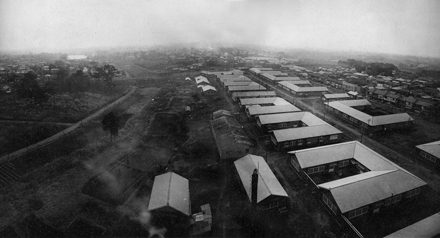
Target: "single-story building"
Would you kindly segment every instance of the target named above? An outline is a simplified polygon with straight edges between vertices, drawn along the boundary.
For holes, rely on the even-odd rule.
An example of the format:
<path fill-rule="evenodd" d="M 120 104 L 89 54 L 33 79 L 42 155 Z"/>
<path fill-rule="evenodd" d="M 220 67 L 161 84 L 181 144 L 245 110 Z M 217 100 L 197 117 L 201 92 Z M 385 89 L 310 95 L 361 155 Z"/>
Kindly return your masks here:
<path fill-rule="evenodd" d="M 232 99 L 235 103 L 236 102 L 240 99 L 251 98 L 262 98 L 273 97 L 277 97 L 276 92 L 274 91 L 249 91 L 247 92 L 238 92 L 232 93 Z"/>
<path fill-rule="evenodd" d="M 239 99 L 239 106 L 241 109 L 245 109 L 246 107 L 253 106 L 266 106 L 285 105 L 292 105 L 284 99 L 279 97 L 271 97 L 269 98 L 249 98 Z"/>
<path fill-rule="evenodd" d="M 289 205 L 289 200 L 288 195 L 266 162 L 263 157 L 250 154 L 248 154 L 234 162 L 238 177 L 248 197 L 250 203 L 255 202 L 257 210 L 268 212 L 280 213 L 287 212 Z"/>
<path fill-rule="evenodd" d="M 259 85 L 258 83 L 250 81 L 225 81 L 223 84 L 223 86 L 225 90 L 230 86 L 244 86 L 255 85 Z"/>
<path fill-rule="evenodd" d="M 321 99 L 325 102 L 341 100 L 349 100 L 350 98 L 350 96 L 346 93 L 339 93 L 335 94 L 325 94 L 321 96 Z"/>
<path fill-rule="evenodd" d="M 246 114 L 249 120 L 253 120 L 257 117 L 261 115 L 266 115 L 275 114 L 286 113 L 297 112 L 301 111 L 300 109 L 294 106 L 294 105 L 289 104 L 287 105 L 263 106 L 265 107 L 257 106 L 253 107 L 253 106 L 246 108 Z"/>
<path fill-rule="evenodd" d="M 211 129 L 213 133 L 214 137 L 219 153 L 221 160 L 233 160 L 241 157 L 246 154 L 251 153 L 253 145 L 240 124 L 236 119 L 232 117 L 227 115 L 223 116 L 219 116 L 220 113 L 214 111 L 213 117 L 217 117 L 211 121 Z"/>
<path fill-rule="evenodd" d="M 357 125 L 360 129 L 374 133 L 388 131 L 397 129 L 408 128 L 413 125 L 413 118 L 406 113 L 402 113 L 385 115 L 372 116 L 356 109 L 353 107 L 359 107 L 371 105 L 368 101 L 364 99 L 359 100 L 335 101 L 325 103 L 326 110 L 355 125 Z"/>
<path fill-rule="evenodd" d="M 364 145 L 357 141 L 336 144 L 289 152 L 291 155 L 291 163 L 300 176 L 311 180 L 321 194 L 323 201 L 331 212 L 337 215 L 341 215 L 351 219 L 367 214 L 375 214 L 394 206 L 406 203 L 406 202 L 415 198 L 427 183 L 387 159 Z"/>
<path fill-rule="evenodd" d="M 173 216 L 184 216 L 189 218 L 191 214 L 191 207 L 189 187 L 189 183 L 187 179 L 173 172 L 169 172 L 164 174 L 156 176 L 154 181 L 148 206 L 148 210 L 156 213 L 160 213 L 160 215 Z"/>
<path fill-rule="evenodd" d="M 426 218 L 408 226 L 404 228 L 386 236 L 383 238 L 391 238 L 414 237 L 440 237 L 440 213 L 436 213 Z"/>
<path fill-rule="evenodd" d="M 294 81 L 287 81 L 283 84 L 278 84 L 280 88 L 282 88 L 289 92 L 293 93 L 294 95 L 301 96 L 305 96 L 303 97 L 310 96 L 320 96 L 328 91 L 327 87 L 301 87 L 292 83 L 296 82 Z"/>
<path fill-rule="evenodd" d="M 274 69 L 270 68 L 250 68 L 249 71 L 251 74 L 257 75 L 263 72 L 264 71 L 271 71 Z"/>
<path fill-rule="evenodd" d="M 196 84 L 199 85 L 209 85 L 210 83 L 208 79 L 206 77 L 202 76 L 198 76 L 196 77 L 195 78 Z"/>
<path fill-rule="evenodd" d="M 266 91 L 266 88 L 258 84 L 259 85 L 251 84 L 253 85 L 243 86 L 230 86 L 226 87 L 226 91 L 231 94 L 235 92 L 239 92 L 254 91 Z"/>
<path fill-rule="evenodd" d="M 287 129 L 275 130 L 270 132 L 270 138 L 273 144 L 277 150 L 289 150 L 307 147 L 313 147 L 340 142 L 342 138 L 342 132 L 334 127 L 328 124 L 322 124 L 320 125 L 311 126 L 292 128 Z"/>
<path fill-rule="evenodd" d="M 418 145 L 416 147 L 419 151 L 419 153 L 422 159 L 433 165 L 437 168 L 439 169 L 440 167 L 440 141 L 435 141 L 429 143 Z"/>
<path fill-rule="evenodd" d="M 304 112 L 298 111 L 300 112 L 283 113 L 275 114 L 259 115 L 256 119 L 256 123 L 260 130 L 264 132 L 268 132 L 270 131 L 284 129 L 300 127 L 313 126 L 327 124 L 326 122 L 309 112 Z"/>
<path fill-rule="evenodd" d="M 202 95 L 217 95 L 218 93 L 216 88 L 210 85 L 199 85 L 196 87 L 200 88 Z"/>
<path fill-rule="evenodd" d="M 230 111 L 221 109 L 222 110 L 218 110 L 214 112 L 213 112 L 211 120 L 212 118 L 212 120 L 225 116 L 233 117 L 233 115 Z"/>

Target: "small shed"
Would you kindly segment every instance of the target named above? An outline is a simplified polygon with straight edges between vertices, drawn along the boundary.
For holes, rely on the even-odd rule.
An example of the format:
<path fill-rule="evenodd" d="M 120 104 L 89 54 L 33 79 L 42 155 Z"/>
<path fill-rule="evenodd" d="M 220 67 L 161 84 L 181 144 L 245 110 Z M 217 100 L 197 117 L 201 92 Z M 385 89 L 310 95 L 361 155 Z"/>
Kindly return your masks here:
<path fill-rule="evenodd" d="M 181 216 L 190 216 L 191 212 L 190 196 L 189 187 L 189 183 L 187 179 L 173 172 L 167 172 L 169 173 L 162 174 L 155 177 L 153 186 L 148 206 L 148 211 L 153 211 L 162 215 Z"/>

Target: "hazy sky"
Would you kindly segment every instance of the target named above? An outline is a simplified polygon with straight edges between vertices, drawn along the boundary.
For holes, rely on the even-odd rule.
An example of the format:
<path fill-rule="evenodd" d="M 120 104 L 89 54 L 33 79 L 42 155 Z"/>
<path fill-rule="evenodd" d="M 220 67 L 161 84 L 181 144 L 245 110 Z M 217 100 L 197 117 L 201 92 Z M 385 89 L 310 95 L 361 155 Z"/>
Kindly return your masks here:
<path fill-rule="evenodd" d="M 434 0 L 326 0 L 278 0 L 237 0 L 233 1 L 219 0 L 98 0 L 0 0 L 0 50 L 22 50 L 51 51 L 62 49 L 104 46 L 131 46 L 186 42 L 215 42 L 260 44 L 293 48 L 301 48 L 366 51 L 440 57 L 440 1 Z"/>

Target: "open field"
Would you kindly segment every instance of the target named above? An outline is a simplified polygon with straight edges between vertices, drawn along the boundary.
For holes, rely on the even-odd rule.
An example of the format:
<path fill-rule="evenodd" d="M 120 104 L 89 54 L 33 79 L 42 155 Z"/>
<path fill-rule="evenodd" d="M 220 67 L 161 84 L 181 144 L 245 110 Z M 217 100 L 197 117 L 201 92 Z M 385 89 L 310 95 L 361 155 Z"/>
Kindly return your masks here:
<path fill-rule="evenodd" d="M 0 96 L 0 118 L 4 119 L 15 120 L 43 121 L 64 122 L 76 122 L 102 107 L 112 99 L 112 97 L 98 94 L 86 93 L 82 93 L 72 94 L 66 93 L 64 94 L 57 94 L 49 98 L 48 102 L 38 103 L 34 103 L 30 100 L 17 98 L 15 94 L 7 95 L 4 94 Z"/>

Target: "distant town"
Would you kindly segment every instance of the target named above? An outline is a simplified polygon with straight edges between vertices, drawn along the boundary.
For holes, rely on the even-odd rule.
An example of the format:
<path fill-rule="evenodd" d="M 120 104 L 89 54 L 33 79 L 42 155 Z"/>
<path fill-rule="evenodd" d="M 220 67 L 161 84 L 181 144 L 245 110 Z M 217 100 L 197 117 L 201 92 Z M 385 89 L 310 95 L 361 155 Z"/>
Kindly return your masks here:
<path fill-rule="evenodd" d="M 0 214 L 0 237 L 383 237 L 437 237 L 440 233 L 440 61 L 436 58 L 354 52 L 339 52 L 285 49 L 257 46 L 158 45 L 146 48 L 85 50 L 76 54 L 47 53 L 0 54 Z"/>

